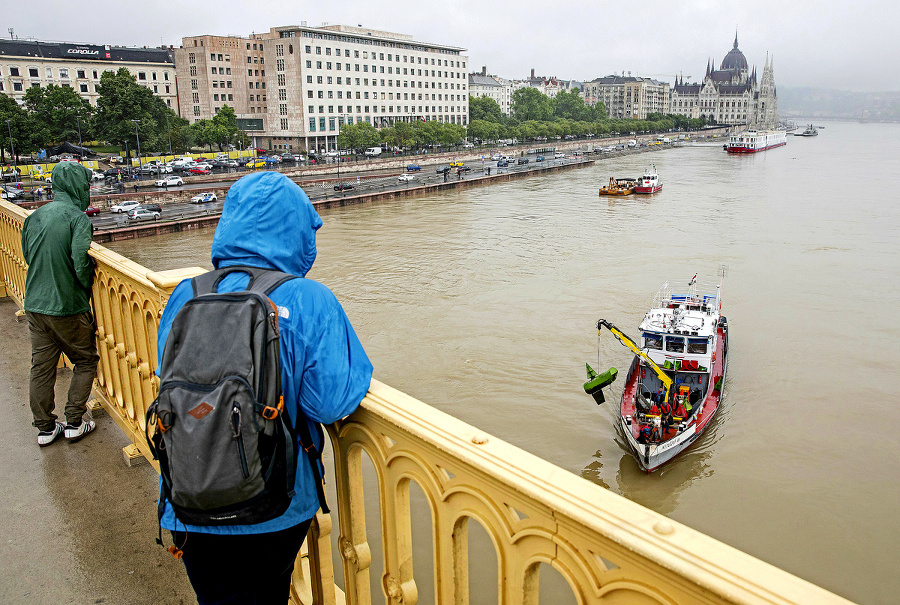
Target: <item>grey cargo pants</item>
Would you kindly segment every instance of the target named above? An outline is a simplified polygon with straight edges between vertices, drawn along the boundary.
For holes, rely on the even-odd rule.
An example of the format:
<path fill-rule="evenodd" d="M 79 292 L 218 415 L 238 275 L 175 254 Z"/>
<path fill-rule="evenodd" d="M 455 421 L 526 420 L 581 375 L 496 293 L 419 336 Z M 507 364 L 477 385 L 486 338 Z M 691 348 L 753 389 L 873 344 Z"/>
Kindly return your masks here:
<path fill-rule="evenodd" d="M 65 412 L 66 422 L 79 425 L 87 409 L 86 403 L 89 398 L 99 359 L 96 346 L 96 326 L 92 312 L 69 316 L 53 316 L 25 311 L 28 319 L 32 349 L 32 359 L 29 395 L 34 427 L 41 431 L 53 430 L 57 417 L 53 412 L 55 407 L 54 389 L 56 380 L 56 372 L 61 353 L 65 354 L 74 365 L 73 374 L 69 387 Z"/>

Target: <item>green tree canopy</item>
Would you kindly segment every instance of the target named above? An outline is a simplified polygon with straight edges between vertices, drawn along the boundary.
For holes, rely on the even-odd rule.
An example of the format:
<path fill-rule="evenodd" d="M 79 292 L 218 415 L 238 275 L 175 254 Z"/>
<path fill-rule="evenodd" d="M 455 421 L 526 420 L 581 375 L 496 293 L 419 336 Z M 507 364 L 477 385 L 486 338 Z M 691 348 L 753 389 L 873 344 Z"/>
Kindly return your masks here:
<path fill-rule="evenodd" d="M 11 97 L 0 93 L 0 146 L 0 159 L 6 163 L 7 154 L 14 146 L 16 156 L 33 153 L 39 149 L 49 138 L 48 130 L 40 121 L 28 113 Z M 10 140 L 10 131 L 13 135 Z"/>
<path fill-rule="evenodd" d="M 138 84 L 135 77 L 123 66 L 117 72 L 107 71 L 103 72 L 97 90 L 99 94 L 93 122 L 94 131 L 98 137 L 109 142 L 135 146 L 139 134 L 141 151 L 168 149 L 167 128 L 165 118 L 172 113 L 164 102 L 147 87 Z"/>
<path fill-rule="evenodd" d="M 359 122 L 355 124 L 348 124 L 341 126 L 340 134 L 338 138 L 340 149 L 357 149 L 370 147 L 376 144 L 379 139 L 379 134 L 376 128 L 367 122 Z"/>
<path fill-rule="evenodd" d="M 60 143 L 66 141 L 91 140 L 90 126 L 93 109 L 89 102 L 81 97 L 70 87 L 50 84 L 45 87 L 32 87 L 27 90 L 24 99 L 25 107 L 31 116 L 39 120 L 47 129 L 48 142 Z"/>
<path fill-rule="evenodd" d="M 518 89 L 513 93 L 511 110 L 513 115 L 520 121 L 526 121 L 530 120 L 543 121 L 550 119 L 553 113 L 553 109 L 551 101 L 548 97 L 535 88 L 526 87 Z"/>
<path fill-rule="evenodd" d="M 469 97 L 469 118 L 470 122 L 480 120 L 490 122 L 500 123 L 503 119 L 502 110 L 495 100 L 489 97 L 483 96 L 478 97 Z"/>

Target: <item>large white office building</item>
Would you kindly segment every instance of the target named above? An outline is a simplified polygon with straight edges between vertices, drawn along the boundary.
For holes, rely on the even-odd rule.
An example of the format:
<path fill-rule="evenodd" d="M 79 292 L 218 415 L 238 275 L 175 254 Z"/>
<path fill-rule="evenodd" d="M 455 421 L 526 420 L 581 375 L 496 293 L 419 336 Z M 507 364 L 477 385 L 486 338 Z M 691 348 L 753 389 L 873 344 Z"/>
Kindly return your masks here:
<path fill-rule="evenodd" d="M 182 115 L 192 121 L 212 116 L 225 104 L 235 108 L 241 126 L 259 147 L 280 151 L 335 149 L 341 125 L 365 122 L 379 128 L 400 122 L 433 121 L 463 125 L 468 125 L 468 59 L 462 48 L 419 41 L 408 35 L 342 25 L 273 27 L 269 32 L 247 38 L 202 36 L 185 38 L 176 54 L 180 84 L 179 99 Z M 194 71 L 188 61 L 192 53 L 196 62 Z"/>

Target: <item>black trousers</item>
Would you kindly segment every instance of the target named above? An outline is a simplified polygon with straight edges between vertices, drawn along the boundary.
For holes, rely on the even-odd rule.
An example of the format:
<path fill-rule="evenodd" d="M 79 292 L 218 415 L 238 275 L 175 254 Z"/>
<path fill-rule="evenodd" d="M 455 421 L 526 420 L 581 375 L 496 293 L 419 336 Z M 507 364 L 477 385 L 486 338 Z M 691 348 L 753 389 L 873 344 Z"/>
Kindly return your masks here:
<path fill-rule="evenodd" d="M 311 519 L 299 525 L 277 532 L 261 534 L 227 535 L 180 532 L 172 532 L 174 544 L 182 549 L 185 568 L 200 605 L 286 605 L 290 595 L 290 581 L 295 561 L 311 524 Z"/>

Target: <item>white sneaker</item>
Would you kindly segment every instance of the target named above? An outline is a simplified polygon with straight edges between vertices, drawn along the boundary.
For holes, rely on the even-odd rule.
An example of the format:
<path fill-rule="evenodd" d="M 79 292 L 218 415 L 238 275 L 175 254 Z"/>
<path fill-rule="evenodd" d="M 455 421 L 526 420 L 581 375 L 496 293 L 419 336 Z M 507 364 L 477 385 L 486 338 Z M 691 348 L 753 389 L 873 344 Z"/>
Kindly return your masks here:
<path fill-rule="evenodd" d="M 64 430 L 64 426 L 61 422 L 56 422 L 54 428 L 48 431 L 39 431 L 37 439 L 38 445 L 41 447 L 45 447 L 51 445 L 57 438 L 63 434 Z"/>
<path fill-rule="evenodd" d="M 75 427 L 67 423 L 65 426 L 65 438 L 70 443 L 74 443 L 81 439 L 96 428 L 96 423 L 92 420 L 84 420 L 79 426 Z"/>

